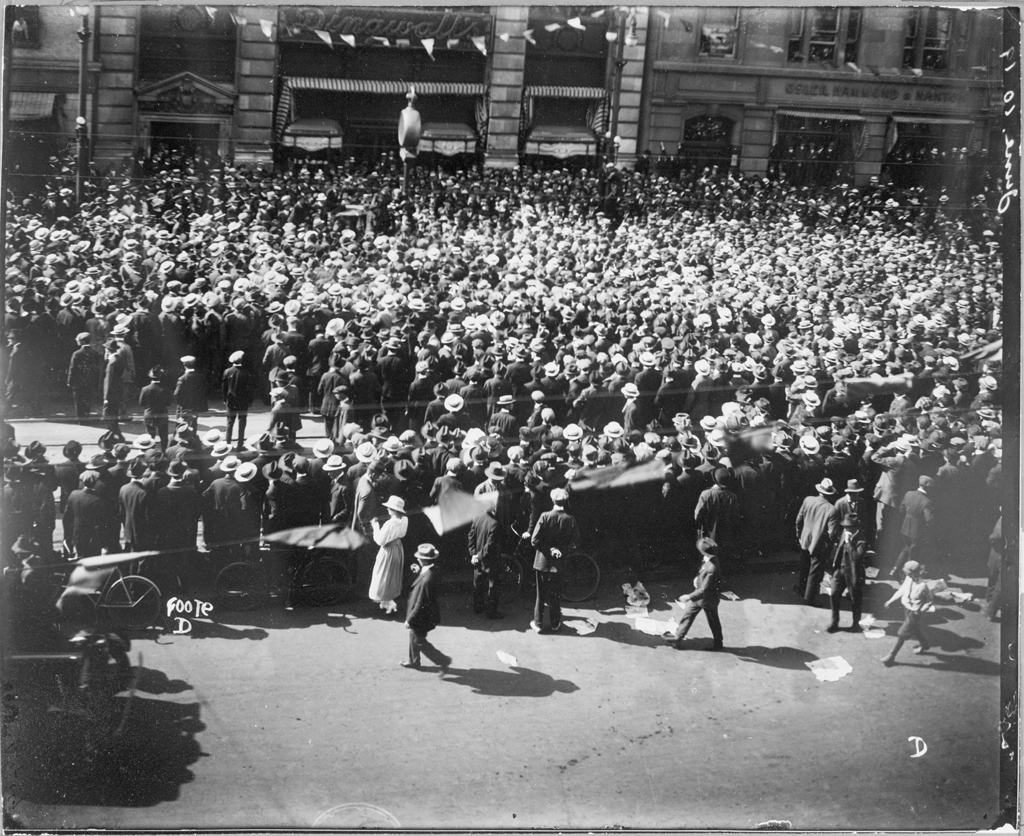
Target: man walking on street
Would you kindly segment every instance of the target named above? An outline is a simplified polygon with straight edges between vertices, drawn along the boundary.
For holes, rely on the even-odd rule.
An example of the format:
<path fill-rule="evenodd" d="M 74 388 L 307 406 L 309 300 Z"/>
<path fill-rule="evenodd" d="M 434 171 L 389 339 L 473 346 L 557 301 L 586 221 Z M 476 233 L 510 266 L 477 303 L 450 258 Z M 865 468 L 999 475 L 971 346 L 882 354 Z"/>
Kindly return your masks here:
<path fill-rule="evenodd" d="M 918 654 L 927 652 L 930 646 L 923 634 L 922 627 L 923 614 L 932 602 L 932 595 L 927 583 L 922 580 L 924 566 L 912 559 L 903 566 L 904 581 L 891 598 L 884 603 L 887 608 L 899 598 L 905 610 L 905 618 L 897 633 L 897 641 L 891 652 L 880 660 L 888 667 L 894 664 L 896 656 L 908 638 L 915 638 L 919 643 L 914 652 Z"/>
<path fill-rule="evenodd" d="M 536 577 L 536 600 L 533 620 L 530 626 L 537 633 L 543 633 L 543 615 L 546 606 L 548 613 L 550 632 L 557 632 L 561 626 L 561 558 L 580 546 L 581 538 L 575 519 L 564 510 L 568 492 L 562 489 L 553 489 L 549 495 L 554 508 L 540 515 L 532 535 L 531 543 L 536 550 L 534 565 Z"/>
<path fill-rule="evenodd" d="M 440 675 L 446 675 L 453 659 L 440 651 L 429 642 L 428 633 L 440 624 L 440 584 L 434 567 L 439 554 L 436 548 L 429 544 L 420 544 L 415 555 L 420 565 L 419 573 L 409 593 L 405 625 L 409 631 L 409 660 L 399 664 L 403 667 L 419 670 L 421 666 L 421 653 L 440 668 Z"/>
<path fill-rule="evenodd" d="M 694 581 L 694 592 L 682 596 L 677 600 L 684 606 L 679 625 L 674 637 L 669 643 L 677 649 L 685 649 L 683 641 L 699 612 L 703 610 L 707 618 L 713 639 L 713 650 L 723 649 L 723 634 L 718 612 L 721 590 L 721 572 L 718 560 L 718 545 L 712 540 L 703 537 L 698 540 L 697 547 L 702 556 L 703 562 L 700 570 Z"/>
<path fill-rule="evenodd" d="M 800 577 L 795 591 L 803 596 L 805 603 L 814 607 L 817 598 L 820 584 L 824 576 L 826 561 L 840 528 L 840 518 L 838 512 L 828 499 L 835 494 L 835 489 L 830 479 L 826 478 L 815 486 L 818 496 L 804 498 L 796 520 L 796 532 L 800 548 L 801 562 Z"/>

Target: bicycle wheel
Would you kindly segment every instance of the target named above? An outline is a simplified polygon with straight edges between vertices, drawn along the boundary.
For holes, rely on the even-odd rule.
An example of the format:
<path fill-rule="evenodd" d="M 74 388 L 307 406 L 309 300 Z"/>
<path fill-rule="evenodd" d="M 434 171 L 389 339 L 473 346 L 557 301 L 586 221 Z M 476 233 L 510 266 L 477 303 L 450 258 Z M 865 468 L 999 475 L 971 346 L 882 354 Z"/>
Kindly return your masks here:
<path fill-rule="evenodd" d="M 297 592 L 302 601 L 309 606 L 320 607 L 335 604 L 346 598 L 351 593 L 353 582 L 349 570 L 341 561 L 331 558 L 317 557 L 301 571 Z"/>
<path fill-rule="evenodd" d="M 562 587 L 562 597 L 569 602 L 579 602 L 590 599 L 597 591 L 600 581 L 600 569 L 595 560 L 589 555 L 583 552 L 574 552 L 561 561 L 560 570 L 563 574 Z"/>
<path fill-rule="evenodd" d="M 517 558 L 509 555 L 503 555 L 499 567 L 499 603 L 503 605 L 515 599 L 519 594 L 522 588 L 524 571 L 522 565 Z"/>
<path fill-rule="evenodd" d="M 147 578 L 141 576 L 129 575 L 117 579 L 104 593 L 99 604 L 112 624 L 123 629 L 142 629 L 155 623 L 161 613 L 161 594 L 159 588 Z"/>
<path fill-rule="evenodd" d="M 215 588 L 219 603 L 227 609 L 237 611 L 249 611 L 258 607 L 265 595 L 266 586 L 262 571 L 253 563 L 241 561 L 228 564 L 216 575 Z"/>

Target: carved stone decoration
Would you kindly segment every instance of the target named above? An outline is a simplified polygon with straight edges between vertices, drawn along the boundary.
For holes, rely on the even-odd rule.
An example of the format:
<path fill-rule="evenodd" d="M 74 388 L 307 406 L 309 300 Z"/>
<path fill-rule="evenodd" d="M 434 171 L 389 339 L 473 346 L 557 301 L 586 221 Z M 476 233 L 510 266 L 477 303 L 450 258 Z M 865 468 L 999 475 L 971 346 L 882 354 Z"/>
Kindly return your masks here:
<path fill-rule="evenodd" d="M 190 115 L 197 114 L 231 115 L 234 111 L 237 95 L 234 91 L 206 80 L 192 73 L 184 72 L 171 77 L 144 88 L 135 91 L 139 112 L 178 114 Z"/>

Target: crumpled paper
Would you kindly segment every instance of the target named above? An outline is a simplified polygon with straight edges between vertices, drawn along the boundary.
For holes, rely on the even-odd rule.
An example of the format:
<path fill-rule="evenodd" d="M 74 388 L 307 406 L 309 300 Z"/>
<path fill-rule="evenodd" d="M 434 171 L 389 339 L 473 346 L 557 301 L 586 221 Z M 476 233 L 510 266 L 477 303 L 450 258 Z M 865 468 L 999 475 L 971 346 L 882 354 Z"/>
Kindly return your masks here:
<path fill-rule="evenodd" d="M 499 650 L 496 655 L 501 662 L 511 667 L 518 667 L 518 662 L 516 658 L 510 654 Z"/>
<path fill-rule="evenodd" d="M 674 635 L 678 627 L 678 622 L 673 619 L 666 621 L 659 620 L 643 616 L 637 618 L 635 622 L 635 628 L 646 634 L 654 636 L 662 636 L 670 633 Z"/>
<path fill-rule="evenodd" d="M 736 601 L 741 600 L 739 596 L 734 592 L 729 591 L 725 591 L 721 593 L 721 597 L 731 601 Z"/>
<path fill-rule="evenodd" d="M 884 638 L 886 634 L 884 630 L 879 628 L 871 628 L 863 631 L 863 635 L 867 638 L 872 639 L 877 639 Z"/>
<path fill-rule="evenodd" d="M 870 629 L 877 621 L 875 617 L 869 614 L 864 614 L 861 618 L 859 622 L 859 626 L 864 629 Z"/>
<path fill-rule="evenodd" d="M 953 601 L 953 594 L 943 579 L 927 581 L 926 585 L 930 590 L 934 599 L 945 601 Z"/>
<path fill-rule="evenodd" d="M 592 634 L 596 631 L 598 623 L 595 619 L 588 618 L 587 619 L 573 620 L 566 623 L 580 636 Z"/>
<path fill-rule="evenodd" d="M 649 613 L 648 606 L 632 606 L 628 604 L 625 607 L 625 613 L 628 618 L 647 617 Z"/>
<path fill-rule="evenodd" d="M 854 670 L 843 657 L 837 656 L 835 657 L 829 657 L 805 663 L 819 681 L 825 682 L 830 681 L 836 681 Z"/>
<path fill-rule="evenodd" d="M 868 567 L 865 569 L 866 577 L 872 579 L 877 578 L 879 574 L 879 567 Z"/>
<path fill-rule="evenodd" d="M 950 588 L 949 591 L 954 601 L 959 604 L 974 600 L 973 594 L 964 592 L 962 590 L 955 588 Z"/>
<path fill-rule="evenodd" d="M 645 607 L 649 605 L 651 599 L 649 594 L 644 587 L 642 582 L 638 582 L 634 588 L 627 583 L 622 584 L 622 590 L 626 597 L 627 612 L 629 606 L 638 607 Z"/>

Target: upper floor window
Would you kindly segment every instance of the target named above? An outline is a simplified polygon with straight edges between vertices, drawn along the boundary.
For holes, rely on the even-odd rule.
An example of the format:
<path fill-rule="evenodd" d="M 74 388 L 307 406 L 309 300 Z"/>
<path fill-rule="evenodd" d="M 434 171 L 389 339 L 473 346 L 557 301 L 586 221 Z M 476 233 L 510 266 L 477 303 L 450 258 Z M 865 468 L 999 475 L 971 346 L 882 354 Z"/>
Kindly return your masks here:
<path fill-rule="evenodd" d="M 710 6 L 705 8 L 701 27 L 699 53 L 702 56 L 725 58 L 734 58 L 736 54 L 739 9 L 735 7 L 714 7 Z"/>
<path fill-rule="evenodd" d="M 31 48 L 37 48 L 40 44 L 40 19 L 38 6 L 14 6 L 11 15 L 10 24 L 10 34 L 12 47 Z"/>
<path fill-rule="evenodd" d="M 190 71 L 211 81 L 229 83 L 235 83 L 235 71 L 237 28 L 229 9 L 209 6 L 151 6 L 142 6 L 138 73 L 141 81 L 154 81 L 186 71 Z"/>
<path fill-rule="evenodd" d="M 843 63 L 856 60 L 860 36 L 861 9 L 846 7 L 813 7 L 793 10 L 787 58 L 792 63 L 817 63 L 837 66 Z"/>
<path fill-rule="evenodd" d="M 905 34 L 902 67 L 907 68 L 938 71 L 946 70 L 951 68 L 950 56 L 954 33 L 955 11 L 951 9 L 939 8 L 927 8 L 912 11 L 907 19 Z"/>

